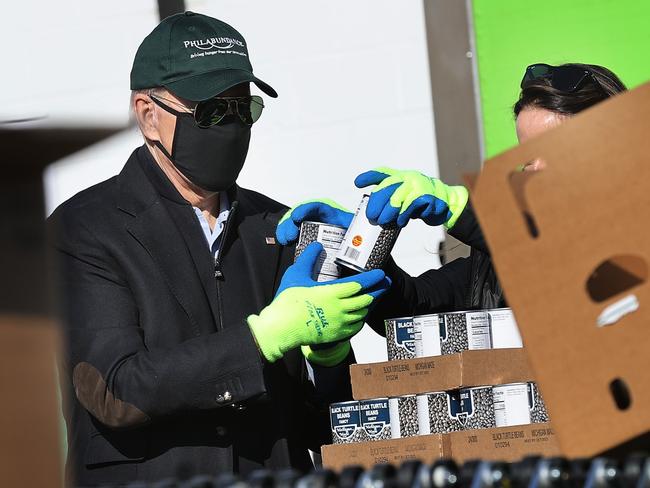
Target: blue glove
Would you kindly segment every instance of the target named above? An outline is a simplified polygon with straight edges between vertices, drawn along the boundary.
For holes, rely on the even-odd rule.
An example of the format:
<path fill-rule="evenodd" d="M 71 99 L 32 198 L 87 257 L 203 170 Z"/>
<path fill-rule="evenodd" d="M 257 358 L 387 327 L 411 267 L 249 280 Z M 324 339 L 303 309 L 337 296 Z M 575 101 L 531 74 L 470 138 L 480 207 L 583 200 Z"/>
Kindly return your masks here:
<path fill-rule="evenodd" d="M 305 221 L 314 221 L 332 225 L 336 225 L 348 229 L 354 214 L 332 200 L 324 199 L 322 200 L 313 200 L 301 203 L 286 212 L 280 221 L 276 229 L 276 237 L 279 244 L 286 245 L 296 242 L 299 236 L 300 228 L 301 223 Z"/>
<path fill-rule="evenodd" d="M 371 304 L 389 288 L 390 283 L 382 270 L 373 270 L 350 277 L 322 283 L 312 280 L 313 269 L 323 248 L 321 243 L 311 243 L 294 264 L 288 268 L 283 277 L 274 300 L 258 314 L 249 316 L 247 322 L 264 357 L 270 362 L 274 362 L 283 357 L 286 352 L 298 347 L 345 341 L 358 332 L 362 326 Z M 349 345 L 341 344 L 328 354 L 318 353 L 313 357 L 324 365 L 331 365 L 343 359 L 349 351 Z M 309 360 L 312 351 L 302 351 Z"/>
<path fill-rule="evenodd" d="M 403 171 L 382 167 L 360 174 L 355 180 L 355 185 L 360 188 L 372 185 L 377 185 L 370 195 L 366 213 L 369 220 L 380 225 L 395 223 L 400 227 L 404 227 L 410 219 L 419 218 L 429 225 L 435 226 L 443 224 L 449 229 L 453 227 L 466 205 L 469 197 L 467 189 L 462 186 L 449 186 L 437 179 L 429 177 L 416 171 Z"/>
<path fill-rule="evenodd" d="M 305 249 L 293 265 L 288 268 L 283 276 L 275 296 L 277 297 L 284 291 L 290 288 L 305 287 L 323 287 L 341 285 L 347 283 L 354 283 L 356 286 L 355 294 L 366 294 L 374 298 L 368 305 L 369 308 L 374 302 L 378 298 L 386 292 L 391 284 L 391 280 L 385 274 L 383 270 L 377 269 L 357 274 L 347 277 L 325 282 L 318 282 L 313 279 L 313 270 L 323 249 L 322 243 L 317 242 L 312 242 Z"/>

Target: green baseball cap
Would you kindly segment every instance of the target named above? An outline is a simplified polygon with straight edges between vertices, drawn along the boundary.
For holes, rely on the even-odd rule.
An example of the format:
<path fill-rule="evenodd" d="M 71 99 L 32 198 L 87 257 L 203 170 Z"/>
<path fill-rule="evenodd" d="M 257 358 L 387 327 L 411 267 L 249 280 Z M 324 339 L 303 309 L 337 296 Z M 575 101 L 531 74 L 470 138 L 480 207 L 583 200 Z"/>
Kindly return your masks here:
<path fill-rule="evenodd" d="M 211 98 L 240 83 L 253 82 L 266 94 L 275 98 L 278 94 L 272 87 L 256 77 L 253 73 L 245 41 L 242 35 L 231 26 L 217 19 L 188 11 L 165 18 L 143 41 L 136 52 L 130 77 L 130 85 L 132 90 L 160 87 L 164 87 L 177 96 L 194 101 L 199 101 Z"/>

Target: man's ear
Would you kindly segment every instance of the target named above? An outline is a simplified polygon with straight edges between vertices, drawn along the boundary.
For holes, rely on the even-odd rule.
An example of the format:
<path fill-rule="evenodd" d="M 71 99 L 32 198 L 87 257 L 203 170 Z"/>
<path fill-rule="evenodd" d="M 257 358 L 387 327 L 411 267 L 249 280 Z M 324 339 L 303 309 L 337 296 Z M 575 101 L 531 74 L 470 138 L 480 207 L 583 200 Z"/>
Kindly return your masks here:
<path fill-rule="evenodd" d="M 139 127 L 144 137 L 151 141 L 160 141 L 160 136 L 158 131 L 157 116 L 155 109 L 155 104 L 148 95 L 141 93 L 136 93 L 133 98 L 133 110 Z"/>

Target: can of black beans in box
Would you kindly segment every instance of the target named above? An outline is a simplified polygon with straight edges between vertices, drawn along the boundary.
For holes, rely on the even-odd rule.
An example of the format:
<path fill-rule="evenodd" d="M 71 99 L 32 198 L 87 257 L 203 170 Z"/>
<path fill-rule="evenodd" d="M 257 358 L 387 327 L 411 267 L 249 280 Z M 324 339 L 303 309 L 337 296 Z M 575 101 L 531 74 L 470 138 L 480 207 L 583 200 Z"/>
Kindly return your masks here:
<path fill-rule="evenodd" d="M 399 438 L 415 436 L 420 434 L 420 420 L 418 412 L 417 395 L 405 395 L 405 396 L 390 398 L 389 400 L 391 435 L 394 439 Z"/>
<path fill-rule="evenodd" d="M 418 395 L 417 400 L 420 423 L 420 430 L 422 434 L 448 433 L 463 430 L 462 417 L 462 409 L 459 389 L 445 392 L 435 392 Z"/>
<path fill-rule="evenodd" d="M 507 348 L 522 348 L 523 344 L 513 312 L 510 308 L 501 308 L 497 309 L 492 309 L 487 311 L 489 320 L 492 342 L 492 348 L 496 349 Z"/>
<path fill-rule="evenodd" d="M 385 320 L 386 337 L 387 345 L 387 352 L 388 360 L 409 359 L 416 357 L 415 352 L 415 334 L 412 317 L 404 317 Z"/>
<path fill-rule="evenodd" d="M 441 349 L 442 354 L 452 354 L 459 353 L 465 350 L 469 350 L 490 349 L 492 345 L 488 314 L 484 311 L 465 311 L 463 312 L 456 312 L 439 314 Z"/>
<path fill-rule="evenodd" d="M 388 398 L 377 398 L 379 399 L 363 400 L 359 402 L 360 408 L 360 414 L 361 424 L 366 440 L 382 440 L 391 438 L 391 424 L 389 402 Z"/>
<path fill-rule="evenodd" d="M 437 313 L 428 315 L 417 316 L 413 318 L 413 323 L 415 339 L 415 353 L 416 357 L 424 357 L 437 356 L 441 355 L 441 350 L 440 327 Z"/>
<path fill-rule="evenodd" d="M 400 229 L 395 225 L 386 226 L 372 225 L 366 216 L 366 212 L 369 196 L 364 195 L 356 211 L 353 219 L 346 233 L 340 248 L 336 256 L 336 263 L 360 272 L 379 268 L 386 262 L 398 237 Z"/>
<path fill-rule="evenodd" d="M 334 403 L 330 405 L 330 416 L 332 435 L 332 440 L 333 444 L 340 444 L 364 441 L 364 437 L 360 420 L 360 409 L 359 402 L 355 401 L 344 402 Z"/>
<path fill-rule="evenodd" d="M 493 404 L 492 389 L 489 385 L 480 387 L 465 388 L 443 392 L 435 392 L 422 395 L 418 395 L 418 408 L 428 414 L 428 420 L 420 424 L 421 430 L 425 433 L 446 433 L 464 430 L 491 428 L 495 426 L 495 420 Z"/>
<path fill-rule="evenodd" d="M 504 427 L 531 424 L 531 418 L 529 392 L 531 392 L 527 383 L 511 383 L 513 384 L 498 385 L 493 387 L 493 392 L 495 419 L 496 427 Z"/>
<path fill-rule="evenodd" d="M 479 386 L 481 387 L 464 388 L 460 390 L 461 412 L 459 418 L 465 430 L 476 429 L 484 429 L 496 427 L 495 418 L 493 394 L 493 388 L 490 386 Z"/>
<path fill-rule="evenodd" d="M 536 383 L 532 382 L 527 382 L 528 390 L 528 397 L 531 423 L 544 423 L 549 422 L 549 418 L 547 410 L 539 389 Z"/>
<path fill-rule="evenodd" d="M 301 224 L 299 239 L 295 251 L 295 258 L 297 259 L 307 246 L 313 242 L 320 242 L 323 246 L 323 250 L 320 255 L 314 270 L 313 279 L 319 282 L 323 282 L 335 280 L 341 276 L 341 271 L 335 259 L 346 231 L 345 228 L 341 227 L 317 222 L 306 221 Z"/>

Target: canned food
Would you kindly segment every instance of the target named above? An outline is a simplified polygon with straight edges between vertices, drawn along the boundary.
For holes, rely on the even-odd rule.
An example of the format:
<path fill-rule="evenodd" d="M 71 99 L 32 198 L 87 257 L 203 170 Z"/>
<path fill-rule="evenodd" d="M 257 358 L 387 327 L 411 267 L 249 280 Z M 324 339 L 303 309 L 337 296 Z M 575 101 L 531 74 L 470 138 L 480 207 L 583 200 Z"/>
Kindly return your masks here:
<path fill-rule="evenodd" d="M 522 348 L 523 344 L 519 330 L 511 308 L 501 308 L 499 309 L 492 309 L 487 311 L 489 319 L 492 342 L 492 348 L 496 349 L 505 348 Z"/>
<path fill-rule="evenodd" d="M 441 355 L 441 347 L 440 328 L 437 314 L 432 314 L 428 315 L 417 316 L 413 318 L 415 357 L 424 357 L 437 356 Z"/>
<path fill-rule="evenodd" d="M 360 421 L 360 411 L 359 402 L 355 401 L 334 403 L 330 405 L 330 416 L 332 435 L 332 440 L 333 444 L 339 444 L 357 442 L 363 441 L 364 439 Z"/>
<path fill-rule="evenodd" d="M 360 272 L 379 268 L 384 265 L 390 254 L 399 234 L 400 229 L 395 225 L 386 226 L 372 225 L 366 216 L 366 212 L 369 196 L 364 195 L 356 211 L 353 219 L 346 233 L 340 248 L 336 256 L 336 263 Z"/>
<path fill-rule="evenodd" d="M 345 233 L 345 228 L 333 225 L 310 221 L 306 221 L 301 224 L 299 239 L 295 251 L 295 258 L 297 259 L 307 246 L 313 242 L 319 242 L 323 245 L 323 249 L 314 268 L 313 279 L 319 282 L 331 281 L 341 277 L 341 271 L 339 265 L 335 263 L 336 254 L 339 249 Z"/>
<path fill-rule="evenodd" d="M 361 425 L 365 435 L 363 436 L 368 440 L 382 440 L 391 438 L 391 424 L 389 404 L 388 398 L 381 398 L 377 399 L 365 400 L 359 402 L 360 406 L 360 413 Z"/>
<path fill-rule="evenodd" d="M 488 313 L 484 311 L 465 311 L 463 312 L 456 312 L 439 314 L 439 318 L 441 342 L 441 351 L 443 355 L 459 353 L 465 350 L 491 349 L 492 344 Z"/>
<path fill-rule="evenodd" d="M 386 319 L 385 321 L 388 360 L 411 359 L 416 357 L 415 350 L 415 333 L 412 317 Z"/>
<path fill-rule="evenodd" d="M 417 399 L 416 395 L 407 395 L 389 399 L 391 434 L 392 438 L 399 438 L 415 436 L 420 434 L 419 426 L 420 422 L 418 412 Z"/>
<path fill-rule="evenodd" d="M 528 396 L 530 415 L 530 423 L 544 423 L 549 422 L 549 418 L 547 410 L 539 389 L 535 382 L 527 382 L 528 390 Z"/>
<path fill-rule="evenodd" d="M 465 388 L 460 390 L 461 412 L 459 419 L 464 429 L 484 429 L 496 427 L 495 418 L 493 394 L 493 388 L 490 386 L 483 386 L 479 387 Z"/>
<path fill-rule="evenodd" d="M 460 390 L 452 390 L 447 392 L 435 392 L 419 395 L 417 399 L 418 409 L 420 416 L 420 429 L 422 434 L 448 433 L 463 430 L 463 425 L 461 421 L 462 408 L 460 394 Z"/>

